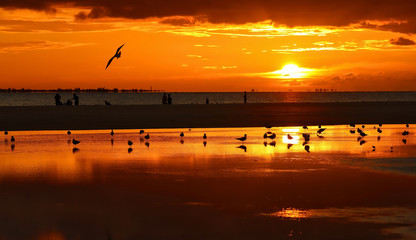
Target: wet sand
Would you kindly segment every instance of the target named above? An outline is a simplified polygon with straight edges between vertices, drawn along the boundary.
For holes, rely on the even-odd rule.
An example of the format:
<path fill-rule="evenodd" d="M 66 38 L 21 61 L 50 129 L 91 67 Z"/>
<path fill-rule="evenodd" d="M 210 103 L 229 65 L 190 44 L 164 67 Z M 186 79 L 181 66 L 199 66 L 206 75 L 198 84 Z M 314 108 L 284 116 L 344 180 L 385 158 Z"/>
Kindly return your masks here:
<path fill-rule="evenodd" d="M 16 143 L 3 142 L 0 147 L 0 239 L 245 239 L 338 239 L 342 240 L 361 239 L 415 239 L 416 219 L 416 144 L 415 126 L 383 125 L 381 134 L 371 125 L 365 126 L 367 143 L 361 144 L 357 141 L 358 133 L 351 134 L 347 126 L 327 126 L 322 139 L 313 134 L 309 143 L 311 151 L 307 153 L 300 139 L 303 132 L 314 134 L 319 127 L 313 126 L 306 130 L 300 128 L 271 128 L 278 136 L 273 140 L 263 140 L 264 128 L 194 129 L 156 129 L 146 130 L 151 136 L 149 140 L 142 140 L 137 130 L 117 130 L 112 138 L 108 130 L 92 131 L 72 131 L 71 137 L 66 136 L 66 131 L 47 131 L 15 132 Z M 241 143 L 233 138 L 248 134 L 246 143 L 247 151 L 237 148 Z M 74 154 L 70 138 L 75 138 L 81 141 Z M 132 152 L 128 152 L 127 140 L 133 140 Z M 405 138 L 400 134 L 406 128 L 412 133 Z M 207 133 L 208 138 L 204 147 L 202 133 Z M 185 132 L 184 138 L 178 137 L 181 131 Z M 294 139 L 286 138 L 289 132 Z M 408 140 L 406 144 L 402 142 L 403 137 Z"/>
<path fill-rule="evenodd" d="M 200 105 L 146 105 L 124 106 L 55 106 L 33 107 L 0 107 L 0 128 L 10 130 L 30 130 L 101 129 L 168 128 L 223 127 L 262 127 L 266 125 L 279 126 L 326 125 L 357 123 L 416 123 L 416 102 L 363 102 L 361 103 L 292 103 L 270 104 L 222 104 Z"/>

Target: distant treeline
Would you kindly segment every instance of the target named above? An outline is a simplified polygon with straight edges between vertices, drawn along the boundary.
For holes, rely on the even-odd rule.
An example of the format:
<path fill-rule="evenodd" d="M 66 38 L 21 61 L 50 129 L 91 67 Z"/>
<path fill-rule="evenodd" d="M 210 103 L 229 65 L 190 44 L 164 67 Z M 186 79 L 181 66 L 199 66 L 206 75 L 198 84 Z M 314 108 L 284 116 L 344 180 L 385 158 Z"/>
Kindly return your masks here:
<path fill-rule="evenodd" d="M 74 93 L 72 92 L 83 93 L 98 93 L 96 92 L 103 93 L 129 93 L 150 92 L 164 92 L 164 90 L 142 89 L 120 89 L 116 88 L 112 89 L 103 88 L 89 89 L 74 88 L 74 89 L 70 88 L 62 89 L 61 88 L 55 89 L 27 89 L 23 88 L 19 89 L 11 88 L 7 88 L 9 89 L 0 89 L 0 92 L 13 93 L 38 93 L 65 92 Z"/>

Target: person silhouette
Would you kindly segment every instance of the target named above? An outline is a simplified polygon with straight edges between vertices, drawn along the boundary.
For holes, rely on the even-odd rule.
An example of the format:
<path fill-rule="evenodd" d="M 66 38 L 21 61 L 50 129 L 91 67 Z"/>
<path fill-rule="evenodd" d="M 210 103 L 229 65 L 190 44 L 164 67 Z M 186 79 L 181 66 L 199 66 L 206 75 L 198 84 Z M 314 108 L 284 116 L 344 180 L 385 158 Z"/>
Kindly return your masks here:
<path fill-rule="evenodd" d="M 167 98 L 166 93 L 164 93 L 162 99 L 162 104 L 167 104 Z"/>
<path fill-rule="evenodd" d="M 58 107 L 58 105 L 62 105 L 61 98 L 62 97 L 58 94 L 60 93 L 56 93 L 55 98 L 55 103 Z"/>
<path fill-rule="evenodd" d="M 248 103 L 247 102 L 247 93 L 248 92 L 244 91 L 244 95 L 243 96 L 244 100 L 244 104 Z"/>
<path fill-rule="evenodd" d="M 206 98 L 206 104 L 209 104 L 209 100 L 210 99 Z"/>
<path fill-rule="evenodd" d="M 172 98 L 170 94 L 168 94 L 168 99 L 167 100 L 168 104 L 172 104 Z"/>
<path fill-rule="evenodd" d="M 77 106 L 79 105 L 79 98 L 74 92 L 72 100 L 73 98 L 74 102 L 74 105 Z"/>

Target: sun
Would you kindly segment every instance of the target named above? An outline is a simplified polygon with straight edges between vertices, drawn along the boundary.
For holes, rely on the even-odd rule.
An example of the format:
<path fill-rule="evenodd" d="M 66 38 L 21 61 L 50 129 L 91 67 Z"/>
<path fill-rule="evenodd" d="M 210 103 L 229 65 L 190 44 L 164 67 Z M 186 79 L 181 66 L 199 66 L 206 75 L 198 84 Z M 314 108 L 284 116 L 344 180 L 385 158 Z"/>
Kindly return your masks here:
<path fill-rule="evenodd" d="M 290 63 L 282 67 L 282 69 L 267 73 L 268 77 L 272 78 L 285 79 L 289 80 L 292 79 L 300 79 L 305 78 L 309 76 L 313 70 L 314 69 L 302 68 L 297 66 L 296 64 Z"/>
<path fill-rule="evenodd" d="M 285 78 L 301 78 L 302 76 L 302 69 L 297 66 L 298 65 L 292 64 L 287 64 L 280 70 L 280 74 Z"/>

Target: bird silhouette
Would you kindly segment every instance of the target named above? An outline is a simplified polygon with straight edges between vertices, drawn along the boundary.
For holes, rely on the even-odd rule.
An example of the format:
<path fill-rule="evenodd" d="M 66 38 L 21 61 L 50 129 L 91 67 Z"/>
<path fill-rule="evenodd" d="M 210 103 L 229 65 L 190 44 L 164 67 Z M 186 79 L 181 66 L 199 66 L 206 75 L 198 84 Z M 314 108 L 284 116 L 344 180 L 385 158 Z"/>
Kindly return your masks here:
<path fill-rule="evenodd" d="M 132 148 L 128 148 L 128 152 L 129 154 L 134 150 Z"/>
<path fill-rule="evenodd" d="M 106 101 L 104 101 L 106 106 L 108 106 L 113 105 L 111 103 L 105 100 Z"/>
<path fill-rule="evenodd" d="M 243 142 L 247 139 L 247 134 L 244 134 L 244 137 L 237 138 L 235 139 Z"/>
<path fill-rule="evenodd" d="M 350 130 L 351 135 L 352 134 L 355 134 L 355 130 Z"/>
<path fill-rule="evenodd" d="M 71 135 L 71 131 L 68 130 L 67 133 L 68 136 Z"/>
<path fill-rule="evenodd" d="M 149 142 L 145 142 L 145 146 L 149 148 L 150 147 L 150 143 Z"/>
<path fill-rule="evenodd" d="M 320 128 L 317 132 L 317 134 L 320 134 L 326 130 L 326 128 Z"/>
<path fill-rule="evenodd" d="M 380 122 L 379 127 L 382 127 L 383 124 L 382 125 Z"/>
<path fill-rule="evenodd" d="M 294 139 L 293 138 L 290 134 L 287 134 L 287 138 L 290 140 Z"/>
<path fill-rule="evenodd" d="M 144 130 L 140 130 L 139 133 L 139 134 L 143 134 L 144 132 Z"/>
<path fill-rule="evenodd" d="M 8 135 L 8 131 L 4 131 L 4 135 Z"/>
<path fill-rule="evenodd" d="M 309 154 L 310 152 L 310 146 L 309 145 L 305 145 L 304 150 L 305 148 L 305 152 L 306 150 Z"/>
<path fill-rule="evenodd" d="M 131 146 L 133 145 L 133 142 L 130 140 L 128 140 L 128 145 Z"/>
<path fill-rule="evenodd" d="M 184 133 L 182 131 L 180 134 L 180 137 L 184 137 Z"/>
<path fill-rule="evenodd" d="M 409 124 L 406 124 L 406 128 L 409 128 Z"/>
<path fill-rule="evenodd" d="M 207 137 L 206 133 L 204 133 L 203 138 L 203 139 L 207 139 Z"/>
<path fill-rule="evenodd" d="M 406 130 L 401 134 L 404 136 L 405 136 L 409 135 L 409 131 L 406 131 Z"/>
<path fill-rule="evenodd" d="M 72 139 L 72 143 L 75 145 L 79 144 L 81 142 L 75 139 Z"/>
<path fill-rule="evenodd" d="M 180 141 L 181 144 L 184 144 L 184 140 L 182 138 Z"/>
<path fill-rule="evenodd" d="M 303 129 L 308 129 L 308 127 L 307 126 L 303 126 Z"/>
<path fill-rule="evenodd" d="M 15 140 L 14 136 L 11 136 L 11 142 L 15 142 Z"/>
<path fill-rule="evenodd" d="M 362 125 L 362 128 L 365 128 L 365 125 Z"/>
<path fill-rule="evenodd" d="M 287 146 L 287 149 L 289 149 L 294 145 L 289 143 Z"/>
<path fill-rule="evenodd" d="M 405 144 L 407 144 L 407 140 L 406 139 L 402 139 L 402 142 Z"/>
<path fill-rule="evenodd" d="M 118 48 L 114 56 L 109 60 L 105 69 L 107 69 L 109 65 L 110 65 L 114 58 L 118 58 L 117 59 L 121 57 L 121 53 L 120 49 L 124 46 L 124 44 Z"/>
<path fill-rule="evenodd" d="M 269 136 L 267 136 L 267 138 L 274 139 L 276 138 L 276 134 L 274 133 L 273 133 Z"/>
<path fill-rule="evenodd" d="M 207 141 L 203 141 L 203 146 L 206 147 L 207 143 Z"/>
<path fill-rule="evenodd" d="M 376 147 L 374 146 L 371 147 L 373 148 L 372 151 L 374 152 L 376 149 Z"/>
<path fill-rule="evenodd" d="M 305 141 L 306 142 L 310 141 L 310 134 L 307 134 L 306 133 L 302 134 L 302 135 Z"/>
<path fill-rule="evenodd" d="M 268 136 L 266 132 L 263 136 L 263 137 L 265 140 Z"/>
<path fill-rule="evenodd" d="M 361 140 L 360 143 L 360 145 L 362 145 L 366 143 L 366 141 L 365 140 Z"/>
<path fill-rule="evenodd" d="M 354 127 L 354 129 L 356 125 L 354 124 L 349 124 L 350 127 Z"/>
<path fill-rule="evenodd" d="M 149 134 L 145 135 L 144 139 L 145 138 L 147 141 L 150 137 L 150 136 Z"/>
<path fill-rule="evenodd" d="M 76 147 L 75 146 L 72 150 L 73 153 L 75 154 L 75 153 L 80 151 L 80 149 Z"/>
<path fill-rule="evenodd" d="M 362 131 L 360 132 L 360 136 L 364 137 L 368 135 Z"/>
<path fill-rule="evenodd" d="M 269 145 L 275 147 L 276 145 L 276 141 L 273 141 L 269 143 Z"/>
<path fill-rule="evenodd" d="M 382 130 L 379 128 L 377 128 L 377 132 L 380 133 L 382 133 Z"/>
<path fill-rule="evenodd" d="M 113 128 L 110 133 L 111 136 L 114 136 L 114 133 Z"/>

